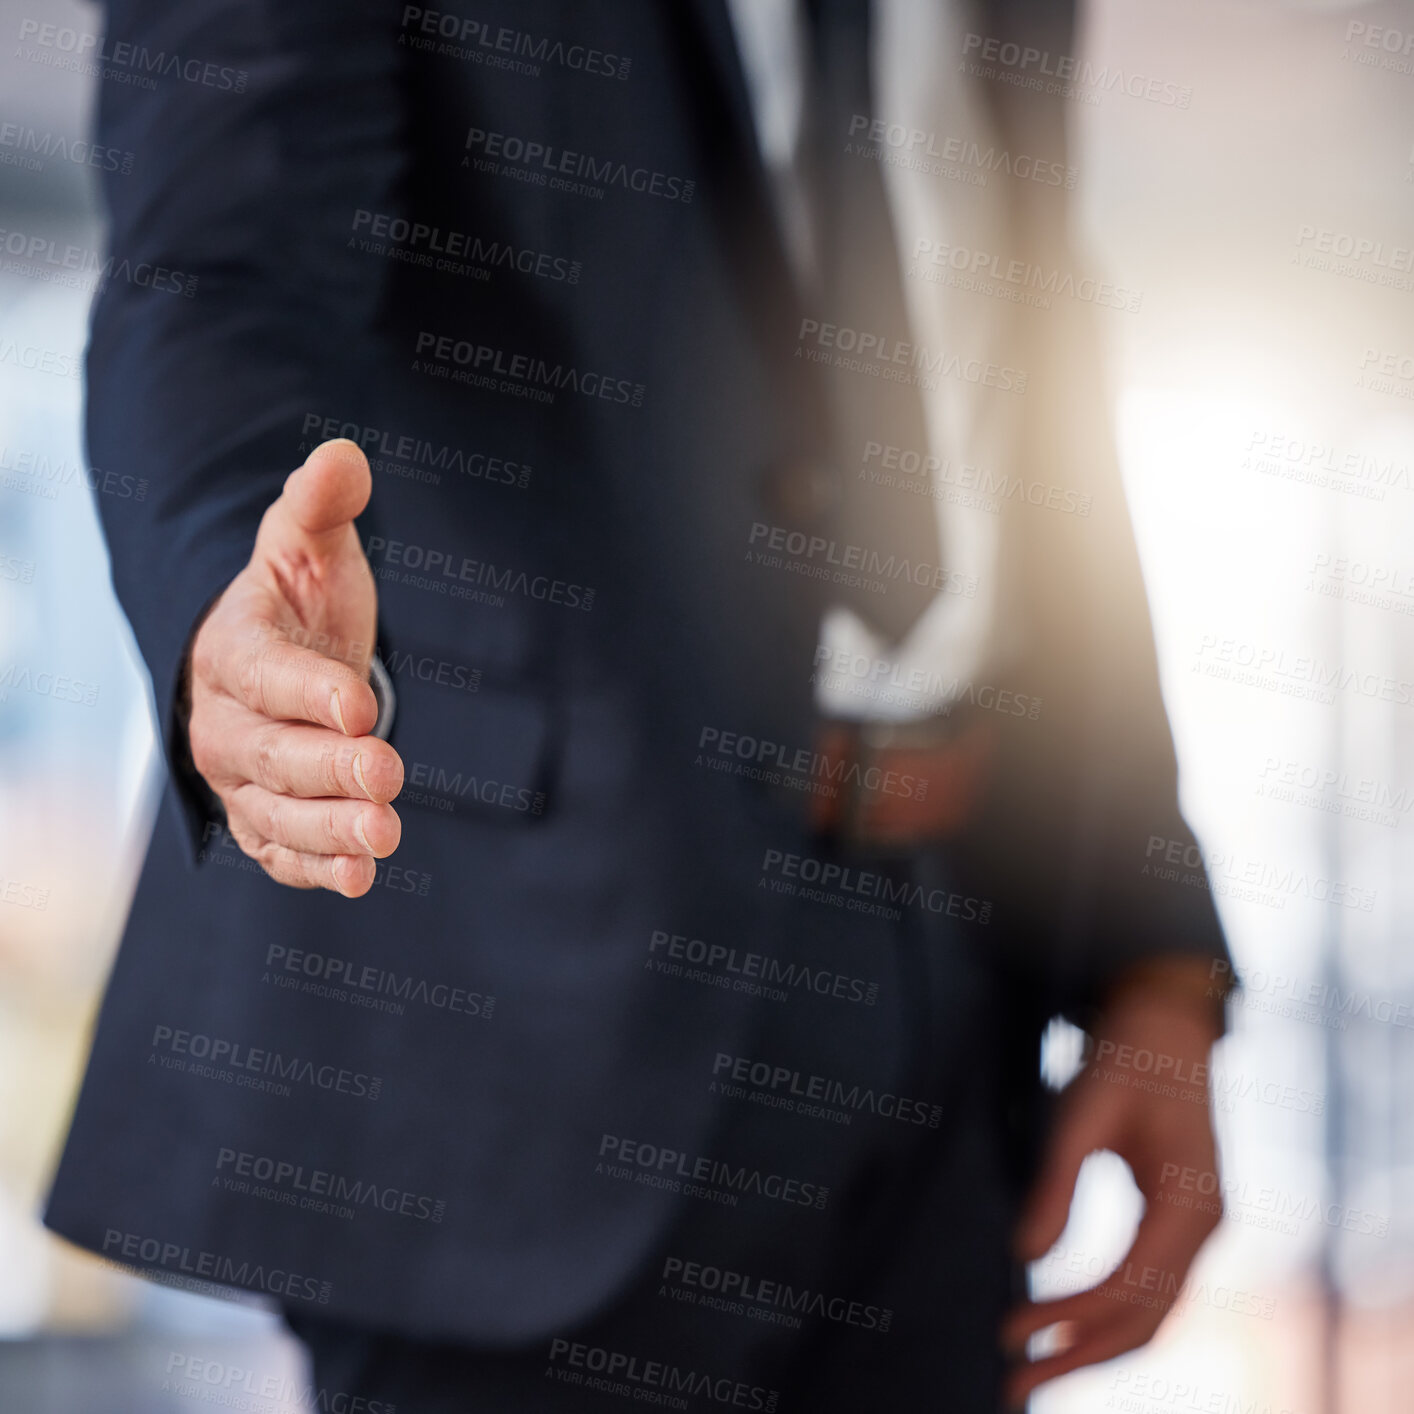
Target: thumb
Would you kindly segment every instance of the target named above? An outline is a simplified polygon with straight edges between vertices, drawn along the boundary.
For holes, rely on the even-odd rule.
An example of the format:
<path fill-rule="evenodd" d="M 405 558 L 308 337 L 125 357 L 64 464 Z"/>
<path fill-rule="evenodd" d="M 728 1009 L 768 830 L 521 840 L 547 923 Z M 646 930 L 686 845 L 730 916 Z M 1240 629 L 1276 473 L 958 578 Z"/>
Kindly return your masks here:
<path fill-rule="evenodd" d="M 1113 1145 L 1118 1137 L 1114 1132 L 1114 1108 L 1104 1087 L 1098 1092 L 1093 1088 L 1082 1091 L 1073 1088 L 1062 1107 L 1045 1156 L 1013 1236 L 1016 1257 L 1026 1262 L 1038 1260 L 1058 1241 L 1067 1223 L 1080 1169 L 1089 1154 Z M 1086 1071 L 1073 1083 L 1077 1086 L 1089 1079 Z"/>
<path fill-rule="evenodd" d="M 287 478 L 280 498 L 276 503 L 288 528 L 307 537 L 321 541 L 343 530 L 367 507 L 372 491 L 371 473 L 364 453 L 353 441 L 341 438 L 322 443 L 311 452 L 305 463 Z"/>

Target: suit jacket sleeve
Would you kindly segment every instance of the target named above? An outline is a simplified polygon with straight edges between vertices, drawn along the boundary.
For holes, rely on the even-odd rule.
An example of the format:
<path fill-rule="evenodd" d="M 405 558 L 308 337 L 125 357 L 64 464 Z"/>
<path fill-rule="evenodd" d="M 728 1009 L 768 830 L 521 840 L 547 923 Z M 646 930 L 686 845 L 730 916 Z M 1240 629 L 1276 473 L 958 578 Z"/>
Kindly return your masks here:
<path fill-rule="evenodd" d="M 1032 909 L 1018 930 L 1018 964 L 1048 1011 L 1060 1010 L 1085 1023 L 1112 983 L 1136 962 L 1182 955 L 1208 960 L 1218 993 L 1232 977 L 1230 956 L 1196 841 L 1180 810 L 1177 759 L 1162 695 L 1147 599 L 1114 447 L 1103 343 L 1094 306 L 1062 297 L 1047 311 L 1016 310 L 1020 365 L 1034 371 L 1021 424 L 1021 464 L 1039 479 L 1085 492 L 1088 514 L 1033 516 L 1025 540 L 1013 546 L 1021 603 L 1033 634 L 1032 669 L 1044 702 L 1044 730 L 1022 734 L 1017 767 L 994 807 L 993 852 L 1017 860 L 1003 884 L 1012 898 L 1031 893 Z M 984 81 L 994 121 L 1009 151 L 1044 154 L 1069 172 L 1068 106 L 1057 96 Z M 1043 269 L 1084 270 L 1073 244 L 1066 185 L 1013 183 L 1016 250 Z M 1075 53 L 1074 5 L 1059 0 L 980 0 L 979 24 L 988 37 L 1057 53 Z M 1170 878 L 1170 857 L 1189 861 Z"/>
<path fill-rule="evenodd" d="M 1072 978 L 1086 1004 L 1093 1004 L 1123 971 L 1144 960 L 1185 955 L 1209 961 L 1216 997 L 1232 976 L 1230 958 L 1201 851 L 1181 809 L 1176 754 L 1161 688 L 1148 600 L 1108 424 L 1097 415 L 1113 401 L 1100 393 L 1104 355 L 1088 310 L 1068 326 L 1065 338 L 1066 373 L 1058 369 L 1053 388 L 1057 403 L 1041 421 L 1049 427 L 1063 426 L 1073 454 L 1095 473 L 1093 509 L 1081 543 L 1089 548 L 1062 572 L 1072 589 L 1062 593 L 1087 641 L 1075 647 L 1070 669 L 1080 694 L 1080 782 L 1075 876 L 1087 886 L 1075 901 Z M 1074 479 L 1086 473 L 1076 465 Z"/>
<path fill-rule="evenodd" d="M 106 6 L 106 53 L 125 55 L 124 82 L 100 78 L 96 140 L 136 154 L 132 172 L 104 178 L 112 273 L 95 299 L 87 361 L 86 434 L 89 460 L 99 469 L 147 479 L 144 501 L 96 497 L 111 557 L 114 586 L 150 672 L 169 773 L 166 804 L 182 817 L 192 862 L 199 853 L 204 825 L 200 786 L 182 767 L 186 742 L 173 710 L 189 640 L 203 610 L 248 561 L 260 517 L 295 464 L 304 418 L 321 413 L 357 378 L 362 333 L 375 315 L 382 287 L 379 264 L 350 245 L 355 210 L 390 210 L 401 149 L 396 8 L 363 0 L 189 0 L 114 0 Z"/>

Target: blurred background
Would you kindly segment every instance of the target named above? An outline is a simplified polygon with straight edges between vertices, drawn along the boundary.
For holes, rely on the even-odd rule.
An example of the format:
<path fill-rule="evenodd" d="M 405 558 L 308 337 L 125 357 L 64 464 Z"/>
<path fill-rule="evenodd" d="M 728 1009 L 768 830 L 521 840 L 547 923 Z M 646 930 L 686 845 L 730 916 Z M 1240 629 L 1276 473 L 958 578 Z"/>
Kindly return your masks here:
<path fill-rule="evenodd" d="M 1298 0 L 1088 0 L 1072 111 L 1083 239 L 1113 283 L 1141 294 L 1137 309 L 1103 309 L 1120 445 L 1183 772 L 1183 792 L 1246 988 L 1214 1066 L 1228 1214 L 1158 1339 L 1142 1352 L 1058 1383 L 1032 1400 L 1038 1414 L 1115 1409 L 1144 1414 L 1385 1414 L 1406 1408 L 1414 1377 L 1414 913 L 1414 119 L 1414 4 Z M 26 20 L 95 32 L 100 12 L 70 0 L 0 0 L 0 1409 L 37 1414 L 186 1410 L 201 1402 L 286 1414 L 310 1407 L 297 1354 L 259 1303 L 211 1301 L 127 1278 L 47 1236 L 36 1220 L 85 1055 L 86 1039 L 150 827 L 156 784 L 148 683 L 112 594 L 80 440 L 81 360 L 92 275 L 61 284 L 30 238 L 102 251 L 92 162 L 128 159 L 85 149 L 94 81 L 20 41 Z M 1124 1253 L 1139 1205 L 1122 1165 L 1091 1159 L 1069 1230 L 1032 1278 L 1043 1296 L 1092 1284 Z"/>

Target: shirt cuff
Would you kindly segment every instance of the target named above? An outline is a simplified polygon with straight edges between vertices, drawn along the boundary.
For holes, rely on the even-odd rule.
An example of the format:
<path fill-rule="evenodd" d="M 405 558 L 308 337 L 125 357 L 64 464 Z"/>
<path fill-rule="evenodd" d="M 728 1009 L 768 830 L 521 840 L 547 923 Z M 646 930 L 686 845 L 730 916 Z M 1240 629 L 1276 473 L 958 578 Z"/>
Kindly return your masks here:
<path fill-rule="evenodd" d="M 396 692 L 390 675 L 376 653 L 370 661 L 369 678 L 378 706 L 378 716 L 371 734 L 383 740 L 388 740 L 397 706 Z"/>

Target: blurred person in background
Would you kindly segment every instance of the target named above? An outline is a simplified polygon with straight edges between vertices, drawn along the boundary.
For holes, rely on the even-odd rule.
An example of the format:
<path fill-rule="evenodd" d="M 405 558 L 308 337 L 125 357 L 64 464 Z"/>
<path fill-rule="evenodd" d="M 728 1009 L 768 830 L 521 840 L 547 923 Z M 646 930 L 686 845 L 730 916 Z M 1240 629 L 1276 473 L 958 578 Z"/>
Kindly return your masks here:
<path fill-rule="evenodd" d="M 152 675 L 170 775 L 45 1221 L 60 1235 L 136 1270 L 272 1294 L 311 1351 L 318 1387 L 413 1409 L 598 1409 L 625 1395 L 818 1410 L 1016 1405 L 1037 1383 L 1147 1341 L 1218 1215 L 1181 1204 L 1166 1175 L 1216 1169 L 1203 1068 L 1223 1017 L 1209 977 L 1231 972 L 1208 892 L 1159 881 L 1150 860 L 1191 848 L 1087 310 L 949 297 L 952 252 L 995 252 L 1004 267 L 1071 272 L 1060 98 L 958 67 L 956 55 L 1012 44 L 1069 53 L 1068 6 L 849 0 L 403 5 L 111 2 L 106 42 L 199 57 L 241 81 L 102 86 L 98 137 L 141 156 L 140 171 L 105 186 L 114 256 L 182 276 L 180 283 L 109 281 L 93 312 L 86 429 L 93 462 L 150 482 L 143 506 L 101 506 L 117 590 Z M 1099 1148 L 1126 1158 L 1148 1205 L 1126 1265 L 1094 1291 L 1029 1304 L 1019 1271 L 1060 1237 L 1081 1162 Z M 1048 1122 L 1036 1063 L 1041 1030 L 1064 1013 L 1100 1042 Z M 953 474 L 980 461 L 1012 488 L 997 507 Z M 1121 1056 L 1158 1055 L 1173 1083 L 1147 1089 Z"/>

